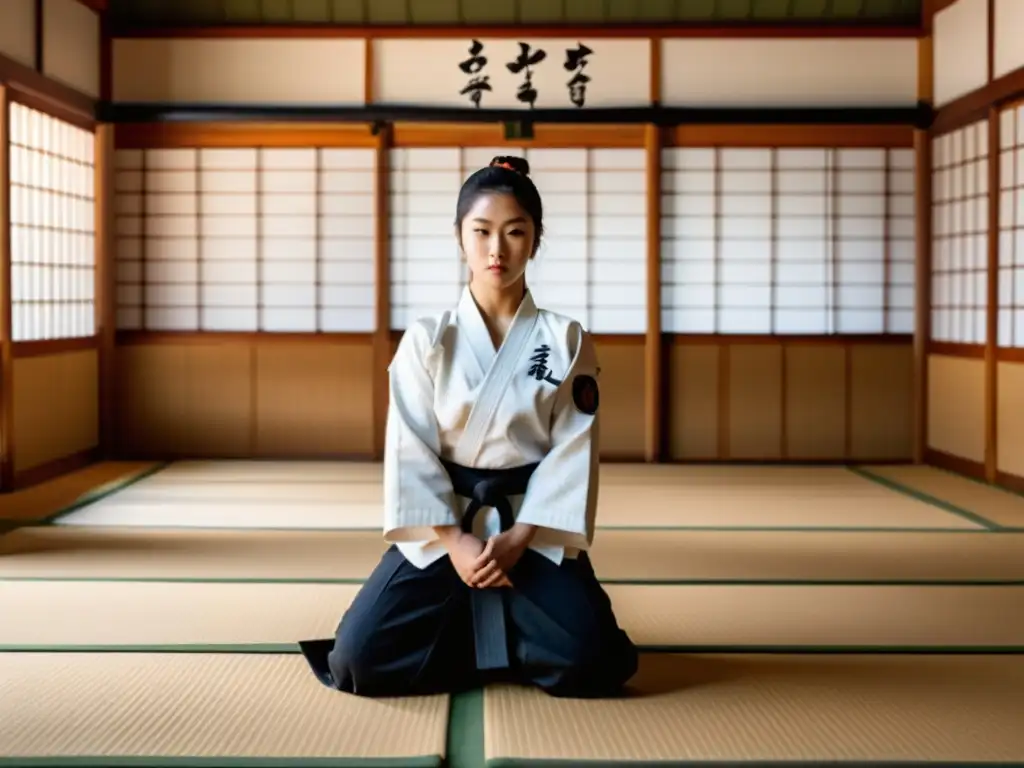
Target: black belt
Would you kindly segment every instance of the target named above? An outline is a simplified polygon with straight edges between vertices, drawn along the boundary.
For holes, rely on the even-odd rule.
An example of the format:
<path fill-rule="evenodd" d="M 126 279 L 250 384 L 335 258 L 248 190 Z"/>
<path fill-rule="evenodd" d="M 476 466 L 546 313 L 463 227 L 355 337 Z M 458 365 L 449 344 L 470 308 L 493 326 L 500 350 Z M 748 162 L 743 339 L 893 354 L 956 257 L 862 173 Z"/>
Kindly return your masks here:
<path fill-rule="evenodd" d="M 508 496 L 525 495 L 530 478 L 538 465 L 536 463 L 508 469 L 477 469 L 442 461 L 457 495 L 471 500 L 462 516 L 461 527 L 464 532 L 471 533 L 474 519 L 480 509 L 486 507 L 494 508 L 498 513 L 502 532 L 509 530 L 515 522 Z M 498 588 L 472 590 L 472 607 L 477 666 L 479 670 L 508 668 L 509 662 L 503 596 Z"/>

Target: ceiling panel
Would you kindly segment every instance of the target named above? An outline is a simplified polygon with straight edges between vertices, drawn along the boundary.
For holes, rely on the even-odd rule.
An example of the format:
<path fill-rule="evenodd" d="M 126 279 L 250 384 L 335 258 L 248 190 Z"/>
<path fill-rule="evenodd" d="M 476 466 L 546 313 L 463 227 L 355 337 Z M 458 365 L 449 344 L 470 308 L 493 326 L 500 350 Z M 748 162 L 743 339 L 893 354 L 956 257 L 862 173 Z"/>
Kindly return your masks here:
<path fill-rule="evenodd" d="M 922 0 L 110 0 L 110 10 L 116 23 L 151 26 L 259 24 L 257 25 L 360 24 L 439 25 L 545 24 L 588 25 L 642 24 L 680 22 L 720 24 L 751 23 L 811 23 L 843 25 L 859 22 L 915 23 L 920 17 Z"/>

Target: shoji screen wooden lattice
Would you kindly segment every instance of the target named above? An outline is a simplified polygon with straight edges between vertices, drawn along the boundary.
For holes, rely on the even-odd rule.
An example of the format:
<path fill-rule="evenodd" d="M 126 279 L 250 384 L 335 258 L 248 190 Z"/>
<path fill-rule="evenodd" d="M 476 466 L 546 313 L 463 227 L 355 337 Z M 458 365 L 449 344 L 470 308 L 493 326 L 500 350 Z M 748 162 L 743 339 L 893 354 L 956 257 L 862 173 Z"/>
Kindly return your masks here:
<path fill-rule="evenodd" d="M 1000 196 L 998 346 L 1024 348 L 1024 104 L 1005 109 L 1001 115 L 1000 138 Z"/>
<path fill-rule="evenodd" d="M 117 154 L 119 329 L 170 331 L 369 332 L 374 328 L 374 151 L 370 149 L 326 149 L 189 148 L 173 149 L 121 150 Z"/>
<path fill-rule="evenodd" d="M 662 151 L 662 321 L 665 332 L 701 334 L 912 334 L 914 309 L 914 209 L 913 150 L 905 149 L 751 148 L 678 147 Z"/>
<path fill-rule="evenodd" d="M 94 140 L 93 133 L 14 101 L 10 106 L 9 150 L 12 341 L 29 341 L 87 337 L 95 335 L 95 293 Z"/>
<path fill-rule="evenodd" d="M 592 332 L 604 334 L 642 334 L 646 327 L 646 240 L 645 157 L 643 149 L 568 148 L 522 149 L 514 148 L 408 148 L 391 150 L 391 221 L 392 329 L 404 329 L 414 318 L 452 308 L 468 275 L 460 259 L 454 232 L 456 200 L 463 181 L 497 155 L 525 156 L 531 164 L 531 176 L 543 197 L 545 235 L 538 254 L 528 271 L 528 282 L 540 306 L 574 317 Z"/>
<path fill-rule="evenodd" d="M 988 198 L 988 121 L 981 121 L 933 139 L 933 186 L 932 303 L 931 337 L 933 341 L 974 344 L 982 344 L 986 341 Z"/>

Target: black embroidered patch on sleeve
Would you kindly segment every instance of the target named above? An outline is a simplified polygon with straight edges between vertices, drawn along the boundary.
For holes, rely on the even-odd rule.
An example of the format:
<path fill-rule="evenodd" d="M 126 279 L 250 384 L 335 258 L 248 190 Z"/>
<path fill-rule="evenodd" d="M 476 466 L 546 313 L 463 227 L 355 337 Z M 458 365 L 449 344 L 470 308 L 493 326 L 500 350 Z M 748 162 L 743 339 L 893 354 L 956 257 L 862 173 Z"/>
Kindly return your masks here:
<path fill-rule="evenodd" d="M 597 412 L 599 404 L 599 390 L 597 382 L 595 378 L 589 375 L 577 375 L 573 381 L 573 400 L 574 404 L 579 411 L 588 415 L 592 415 Z"/>

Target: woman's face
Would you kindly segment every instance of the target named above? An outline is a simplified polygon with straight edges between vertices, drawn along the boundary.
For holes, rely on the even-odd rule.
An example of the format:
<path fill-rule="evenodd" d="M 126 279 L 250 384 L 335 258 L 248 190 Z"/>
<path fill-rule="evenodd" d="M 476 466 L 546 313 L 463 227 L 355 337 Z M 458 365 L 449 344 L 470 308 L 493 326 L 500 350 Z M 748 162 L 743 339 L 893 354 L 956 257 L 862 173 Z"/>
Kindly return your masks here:
<path fill-rule="evenodd" d="M 466 259 L 475 285 L 491 287 L 499 289 L 514 285 L 522 278 L 534 253 L 535 231 L 533 221 L 511 194 L 485 193 L 480 195 L 463 220 L 459 234 L 461 247 Z"/>

